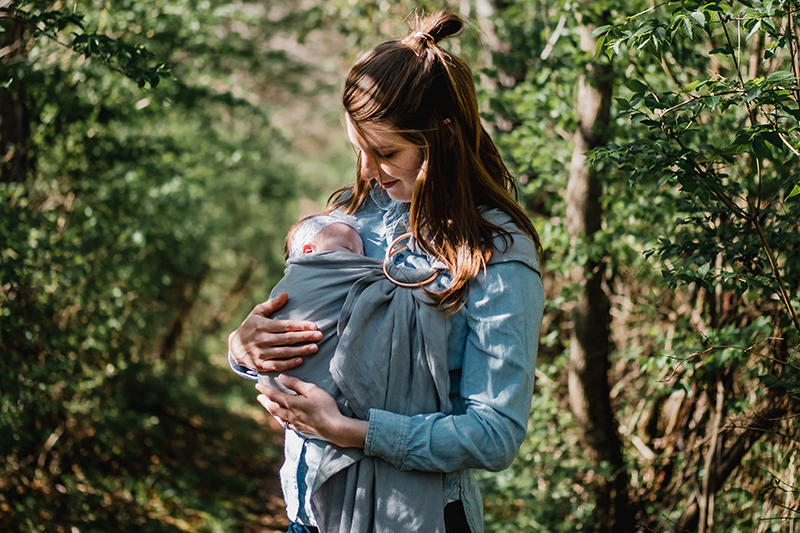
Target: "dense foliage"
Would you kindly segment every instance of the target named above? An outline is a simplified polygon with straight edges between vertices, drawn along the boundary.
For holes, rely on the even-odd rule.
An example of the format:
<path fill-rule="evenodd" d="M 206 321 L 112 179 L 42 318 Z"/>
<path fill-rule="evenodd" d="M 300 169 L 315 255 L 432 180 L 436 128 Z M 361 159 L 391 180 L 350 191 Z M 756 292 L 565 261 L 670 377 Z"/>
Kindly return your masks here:
<path fill-rule="evenodd" d="M 26 136 L 2 132 L 8 159 L 24 153 L 24 176 L 15 175 L 6 165 L 0 185 L 0 360 L 2 400 L 0 416 L 0 529 L 7 531 L 101 531 L 234 530 L 264 513 L 265 487 L 275 493 L 275 447 L 254 419 L 231 405 L 254 404 L 251 389 L 213 361 L 224 361 L 224 334 L 245 311 L 240 304 L 260 300 L 283 268 L 280 250 L 293 203 L 304 183 L 288 153 L 290 142 L 270 120 L 264 100 L 317 90 L 301 87 L 303 65 L 253 35 L 278 36 L 288 13 L 265 13 L 262 5 L 224 2 L 127 2 L 117 5 L 89 1 L 72 3 L 24 2 L 4 8 L 3 110 L 5 123 L 13 115 L 26 117 Z"/>
<path fill-rule="evenodd" d="M 518 3 L 497 14 L 498 26 L 519 44 L 497 64 L 509 82 L 487 95 L 504 128 L 499 140 L 524 181 L 526 205 L 544 216 L 537 220 L 546 241 L 553 294 L 540 390 L 544 397 L 535 397 L 529 441 L 511 472 L 487 477 L 489 518 L 500 532 L 538 527 L 555 531 L 594 528 L 590 478 L 601 474 L 578 453 L 579 434 L 569 429 L 566 378 L 562 350 L 566 349 L 565 321 L 572 290 L 567 282 L 570 267 L 598 258 L 606 265 L 605 290 L 611 301 L 611 392 L 624 448 L 631 512 L 644 530 L 793 531 L 800 516 L 797 480 L 799 382 L 800 230 L 797 43 L 793 2 L 689 2 L 634 6 L 605 2 L 544 7 Z M 587 162 L 602 179 L 603 227 L 586 242 L 569 242 L 564 202 L 559 199 L 569 173 L 568 148 L 572 130 L 570 100 L 577 75 L 590 63 L 614 63 L 614 104 L 605 145 L 587 154 Z M 603 19 L 613 22 L 594 28 L 595 54 L 580 53 L 577 27 Z"/>
<path fill-rule="evenodd" d="M 609 306 L 608 378 L 629 495 L 627 510 L 639 531 L 796 531 L 800 513 L 799 464 L 800 350 L 800 82 L 796 2 L 527 2 L 242 2 L 178 0 L 113 3 L 83 0 L 72 2 L 0 2 L 0 152 L 3 156 L 0 192 L 0 529 L 12 531 L 231 531 L 279 528 L 283 520 L 274 480 L 280 453 L 248 386 L 225 370 L 224 337 L 263 296 L 283 267 L 278 250 L 287 224 L 300 216 L 296 198 L 322 199 L 347 177 L 353 160 L 340 129 L 336 91 L 347 65 L 358 51 L 402 30 L 402 18 L 415 7 L 459 9 L 475 23 L 452 47 L 474 64 L 484 118 L 520 185 L 522 203 L 531 214 L 545 245 L 545 283 L 548 299 L 528 438 L 510 470 L 481 476 L 488 532 L 601 530 L 598 482 L 620 473 L 595 460 L 575 421 L 569 399 L 571 311 L 584 287 L 573 272 L 586 264 L 598 265 Z M 610 118 L 584 162 L 601 184 L 602 226 L 594 234 L 571 237 L 566 193 L 578 116 L 576 86 L 591 72 L 605 72 L 613 92 Z M 593 43 L 580 42 L 588 26 Z"/>

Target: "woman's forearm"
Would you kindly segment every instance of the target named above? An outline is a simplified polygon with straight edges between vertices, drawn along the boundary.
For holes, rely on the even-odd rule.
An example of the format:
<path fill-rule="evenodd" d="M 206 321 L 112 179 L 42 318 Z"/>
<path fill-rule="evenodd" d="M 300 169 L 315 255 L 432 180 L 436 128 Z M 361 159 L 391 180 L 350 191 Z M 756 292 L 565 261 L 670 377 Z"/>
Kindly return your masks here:
<path fill-rule="evenodd" d="M 331 426 L 326 435 L 319 435 L 327 440 L 341 447 L 364 448 L 369 425 L 367 421 L 357 419 L 343 416 L 340 420 L 334 421 Z"/>
<path fill-rule="evenodd" d="M 448 472 L 464 468 L 499 470 L 507 467 L 514 458 L 525 436 L 534 384 L 535 364 L 544 298 L 541 280 L 537 272 L 521 264 L 490 265 L 484 283 L 472 286 L 466 307 L 466 331 L 463 336 L 463 359 L 459 384 L 460 398 L 456 398 L 453 415 L 439 413 L 413 416 L 404 416 L 377 410 L 370 411 L 370 424 L 365 446 L 365 453 L 383 458 L 401 470 L 415 470 Z"/>
<path fill-rule="evenodd" d="M 506 419 L 488 421 L 472 414 L 454 415 L 444 415 L 440 413 L 408 417 L 374 409 L 370 414 L 370 425 L 364 450 L 367 455 L 380 457 L 401 470 L 413 470 L 439 472 L 450 472 L 468 468 L 498 471 L 508 467 L 516 455 L 525 437 L 525 427 Z"/>

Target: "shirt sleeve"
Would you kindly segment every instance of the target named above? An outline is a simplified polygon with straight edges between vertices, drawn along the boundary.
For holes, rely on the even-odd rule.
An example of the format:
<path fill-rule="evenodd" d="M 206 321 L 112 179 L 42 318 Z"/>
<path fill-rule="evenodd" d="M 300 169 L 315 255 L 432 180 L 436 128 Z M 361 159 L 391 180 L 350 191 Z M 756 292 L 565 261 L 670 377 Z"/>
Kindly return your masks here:
<path fill-rule="evenodd" d="M 518 261 L 488 265 L 485 274 L 471 284 L 465 307 L 468 331 L 464 350 L 460 388 L 460 395 L 465 408 L 463 414 L 446 415 L 439 413 L 411 416 L 405 416 L 376 409 L 370 410 L 368 431 L 365 444 L 365 455 L 380 457 L 402 470 L 450 472 L 466 468 L 477 468 L 496 471 L 509 467 L 525 437 L 534 384 L 535 367 L 544 303 L 544 291 L 539 272 Z"/>
<path fill-rule="evenodd" d="M 230 366 L 234 373 L 235 373 L 241 377 L 254 381 L 258 381 L 258 373 L 257 371 L 241 365 L 237 364 L 233 358 L 232 354 L 229 349 L 228 354 L 228 361 Z"/>

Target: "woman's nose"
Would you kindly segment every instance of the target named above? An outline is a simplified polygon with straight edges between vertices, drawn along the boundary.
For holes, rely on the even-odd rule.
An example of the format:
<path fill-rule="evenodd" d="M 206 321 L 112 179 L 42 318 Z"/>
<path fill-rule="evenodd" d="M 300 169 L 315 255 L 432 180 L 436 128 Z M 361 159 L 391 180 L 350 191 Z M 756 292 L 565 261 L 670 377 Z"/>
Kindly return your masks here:
<path fill-rule="evenodd" d="M 362 151 L 360 155 L 360 177 L 366 181 L 370 181 L 378 177 L 378 164 L 374 157 Z"/>

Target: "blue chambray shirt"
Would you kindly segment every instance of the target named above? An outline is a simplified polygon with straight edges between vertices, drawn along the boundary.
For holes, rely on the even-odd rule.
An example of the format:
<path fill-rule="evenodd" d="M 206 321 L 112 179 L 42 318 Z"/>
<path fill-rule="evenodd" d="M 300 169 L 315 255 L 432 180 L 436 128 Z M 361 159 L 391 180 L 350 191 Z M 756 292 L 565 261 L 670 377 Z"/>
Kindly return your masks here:
<path fill-rule="evenodd" d="M 479 489 L 470 469 L 503 470 L 512 462 L 525 436 L 534 382 L 534 373 L 544 302 L 544 294 L 537 257 L 533 256 L 528 261 L 490 262 L 485 272 L 471 282 L 464 306 L 451 317 L 451 333 L 448 342 L 448 368 L 450 373 L 452 414 L 435 413 L 410 417 L 375 409 L 370 411 L 368 431 L 364 450 L 367 455 L 380 457 L 399 469 L 446 472 L 446 502 L 462 500 L 471 532 L 483 533 L 482 504 Z M 280 473 L 288 515 L 291 520 L 314 526 L 309 494 L 325 446 L 324 442 L 305 438 L 292 431 L 286 431 L 285 461 Z M 408 204 L 392 201 L 377 187 L 357 213 L 366 256 L 381 259 L 393 239 L 407 231 Z M 427 258 L 405 252 L 397 259 L 408 266 L 429 265 Z M 234 372 L 255 380 L 257 373 L 238 365 L 229 357 Z M 438 282 L 444 287 L 450 280 L 443 274 Z"/>

